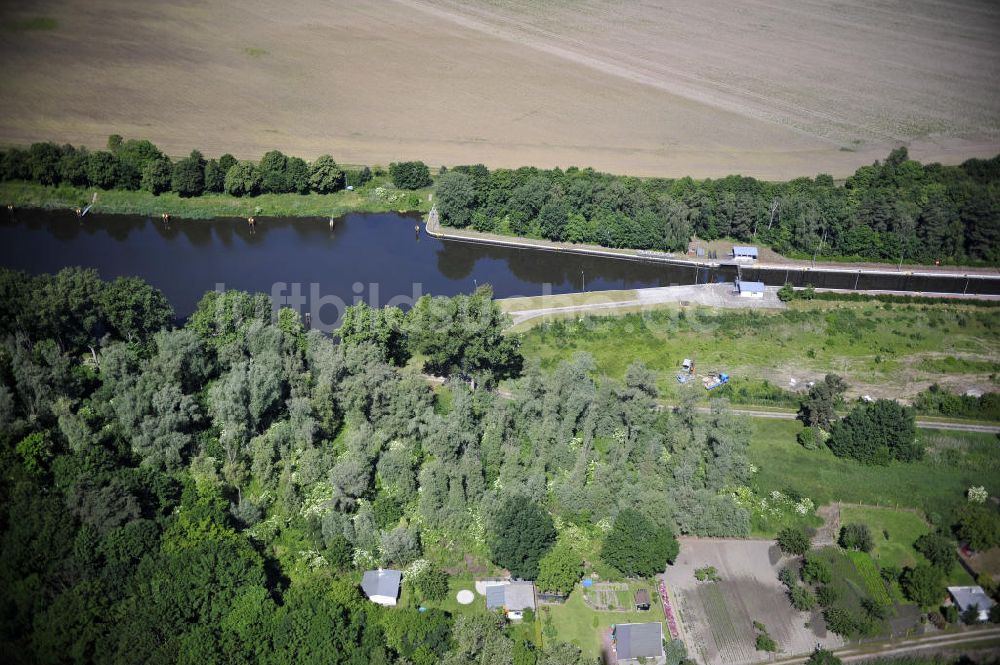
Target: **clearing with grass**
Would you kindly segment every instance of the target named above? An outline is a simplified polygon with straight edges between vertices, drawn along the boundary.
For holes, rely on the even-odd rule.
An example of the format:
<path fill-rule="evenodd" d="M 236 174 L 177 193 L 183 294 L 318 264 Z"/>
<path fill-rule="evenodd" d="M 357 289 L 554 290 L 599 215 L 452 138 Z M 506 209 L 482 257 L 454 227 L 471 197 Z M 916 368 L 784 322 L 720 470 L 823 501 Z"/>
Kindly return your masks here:
<path fill-rule="evenodd" d="M 675 379 L 684 358 L 694 359 L 699 373 L 726 372 L 731 376 L 730 386 L 713 394 L 752 404 L 797 407 L 798 398 L 789 394 L 832 372 L 843 376 L 849 385 L 848 397 L 869 396 L 908 399 L 935 383 L 960 393 L 973 389 L 987 392 L 996 390 L 1000 358 L 1000 310 L 959 305 L 905 305 L 872 303 L 794 302 L 784 311 L 724 311 L 676 306 L 619 316 L 581 316 L 575 319 L 539 324 L 525 334 L 523 349 L 526 358 L 536 359 L 547 369 L 581 351 L 593 355 L 600 374 L 621 379 L 628 365 L 638 359 L 655 373 L 662 397 L 670 402 L 688 393 L 705 394 L 698 381 L 681 386 Z"/>
<path fill-rule="evenodd" d="M 971 486 L 985 485 L 992 489 L 1000 472 L 1000 448 L 996 435 L 919 429 L 917 435 L 928 449 L 923 461 L 904 463 L 893 463 L 888 466 L 868 466 L 851 459 L 836 457 L 826 449 L 807 450 L 797 442 L 796 436 L 803 428 L 801 422 L 752 418 L 751 460 L 759 470 L 754 477 L 755 486 L 761 493 L 791 490 L 812 499 L 818 505 L 839 501 L 877 506 L 912 508 L 922 511 L 934 523 L 944 524 L 957 508 L 966 503 L 965 492 Z"/>

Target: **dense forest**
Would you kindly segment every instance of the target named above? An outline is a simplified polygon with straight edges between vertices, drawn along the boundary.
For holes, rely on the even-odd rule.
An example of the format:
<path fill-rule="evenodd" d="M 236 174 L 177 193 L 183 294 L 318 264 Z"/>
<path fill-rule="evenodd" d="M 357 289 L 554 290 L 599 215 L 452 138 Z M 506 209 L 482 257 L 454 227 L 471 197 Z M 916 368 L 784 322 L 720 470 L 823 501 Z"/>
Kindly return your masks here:
<path fill-rule="evenodd" d="M 53 276 L 0 271 L 0 499 L 0 641 L 11 662 L 193 663 L 532 663 L 558 665 L 580 662 L 577 648 L 551 640 L 534 651 L 497 616 L 454 616 L 430 603 L 447 593 L 447 569 L 468 554 L 499 571 L 503 567 L 555 591 L 570 589 L 587 568 L 607 578 L 659 570 L 677 553 L 674 533 L 745 537 L 750 531 L 749 513 L 727 489 L 749 484 L 748 424 L 720 407 L 705 416 L 684 405 L 676 414 L 657 413 L 654 376 L 640 364 L 630 368 L 623 382 L 595 380 L 593 359 L 582 355 L 548 373 L 522 361 L 516 336 L 500 335 L 506 323 L 486 287 L 469 296 L 421 299 L 410 312 L 359 305 L 349 311 L 337 339 L 306 329 L 292 309 L 273 313 L 268 298 L 239 292 L 209 293 L 180 329 L 164 296 L 137 278 L 102 282 L 95 272 L 70 267 Z M 363 600 L 358 587 L 361 571 L 376 565 L 403 567 L 412 597 L 433 607 L 383 608 Z M 654 544 L 648 552 L 618 547 L 625 537 Z M 482 387 L 515 376 L 510 396 Z M 433 389 L 419 370 L 446 378 L 445 386 Z"/>
<path fill-rule="evenodd" d="M 915 262 L 1000 262 L 1000 156 L 987 160 L 972 159 L 956 167 L 910 161 L 905 148 L 894 150 L 885 161 L 860 168 L 840 186 L 827 174 L 778 183 L 763 182 L 749 177 L 731 176 L 715 180 L 636 178 L 608 175 L 588 169 L 546 170 L 531 168 L 489 170 L 481 165 L 456 167 L 439 179 L 437 201 L 443 224 L 477 230 L 609 246 L 684 252 L 693 233 L 706 241 L 725 237 L 767 245 L 782 253 Z"/>

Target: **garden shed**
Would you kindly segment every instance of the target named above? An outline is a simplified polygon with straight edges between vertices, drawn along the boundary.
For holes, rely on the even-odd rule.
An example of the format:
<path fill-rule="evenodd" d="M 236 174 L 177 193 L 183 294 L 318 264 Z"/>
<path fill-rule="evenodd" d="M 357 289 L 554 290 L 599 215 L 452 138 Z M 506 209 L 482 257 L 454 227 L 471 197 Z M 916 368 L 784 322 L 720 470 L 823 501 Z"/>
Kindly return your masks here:
<path fill-rule="evenodd" d="M 755 281 L 744 281 L 737 281 L 737 290 L 740 297 L 757 298 L 763 298 L 765 290 L 765 286 L 763 282 Z"/>
<path fill-rule="evenodd" d="M 366 597 L 373 602 L 386 606 L 395 606 L 399 595 L 401 582 L 402 572 L 398 570 L 386 570 L 381 569 L 366 571 L 363 576 L 361 587 Z"/>

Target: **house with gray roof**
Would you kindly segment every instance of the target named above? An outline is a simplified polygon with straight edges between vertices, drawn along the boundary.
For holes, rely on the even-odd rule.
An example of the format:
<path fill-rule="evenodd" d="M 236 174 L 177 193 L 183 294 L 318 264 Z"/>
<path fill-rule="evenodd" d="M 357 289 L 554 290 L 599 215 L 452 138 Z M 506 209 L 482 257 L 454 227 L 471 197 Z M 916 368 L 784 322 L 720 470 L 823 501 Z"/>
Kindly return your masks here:
<path fill-rule="evenodd" d="M 955 606 L 963 613 L 970 608 L 974 607 L 978 608 L 980 622 L 986 622 L 989 618 L 989 611 L 995 603 L 985 592 L 981 586 L 957 586 L 946 588 Z"/>
<path fill-rule="evenodd" d="M 663 636 L 662 623 L 656 622 L 648 623 L 616 624 L 613 628 L 613 642 L 618 664 L 626 665 L 635 665 L 641 662 L 650 665 L 663 665 L 666 661 L 663 643 Z"/>
<path fill-rule="evenodd" d="M 395 606 L 399 596 L 402 572 L 398 570 L 386 570 L 380 569 L 367 571 L 363 575 L 361 588 L 367 598 L 373 602 L 386 606 Z"/>
<path fill-rule="evenodd" d="M 535 610 L 535 587 L 533 582 L 519 581 L 512 581 L 487 585 L 486 590 L 486 605 L 488 610 L 495 610 L 502 609 L 508 618 L 514 620 L 522 620 L 524 610 Z"/>

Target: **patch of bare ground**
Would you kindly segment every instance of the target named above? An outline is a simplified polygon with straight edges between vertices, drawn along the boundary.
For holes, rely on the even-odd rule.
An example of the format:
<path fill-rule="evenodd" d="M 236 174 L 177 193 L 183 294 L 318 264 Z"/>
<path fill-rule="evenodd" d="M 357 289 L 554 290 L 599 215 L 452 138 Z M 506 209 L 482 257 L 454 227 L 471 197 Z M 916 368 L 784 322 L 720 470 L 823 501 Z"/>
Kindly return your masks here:
<path fill-rule="evenodd" d="M 666 570 L 667 582 L 679 599 L 681 620 L 689 637 L 689 651 L 707 665 L 737 665 L 765 660 L 767 655 L 755 650 L 753 621 L 763 622 L 785 656 L 810 652 L 818 642 L 829 648 L 840 647 L 844 641 L 824 629 L 821 618 L 797 611 L 791 606 L 783 587 L 777 578 L 778 571 L 792 559 L 782 556 L 774 541 L 682 538 L 680 554 L 675 564 Z M 714 565 L 722 579 L 718 582 L 698 582 L 694 575 L 695 569 Z"/>
<path fill-rule="evenodd" d="M 836 544 L 840 529 L 840 508 L 838 504 L 830 504 L 819 507 L 816 512 L 818 516 L 823 519 L 823 524 L 817 530 L 812 540 L 812 544 L 813 548 L 819 548 Z"/>
<path fill-rule="evenodd" d="M 433 165 L 483 162 L 490 166 L 586 166 L 633 175 L 716 176 L 737 172 L 775 180 L 826 171 L 840 177 L 906 143 L 916 158 L 953 162 L 1000 152 L 999 6 L 989 3 L 918 0 L 903 7 L 888 1 L 827 4 L 817 0 L 691 1 L 543 3 L 501 0 L 468 2 L 410 0 L 375 3 L 242 0 L 155 2 L 42 0 L 29 4 L 3 3 L 0 23 L 12 25 L 35 16 L 52 17 L 52 30 L 0 30 L 0 144 L 52 140 L 102 147 L 109 133 L 148 137 L 176 156 L 196 147 L 210 155 L 228 152 L 255 158 L 272 147 L 310 159 L 327 151 L 346 163 L 380 163 L 418 157 Z"/>
<path fill-rule="evenodd" d="M 821 381 L 827 373 L 835 373 L 845 378 L 849 385 L 847 399 L 854 399 L 867 395 L 873 398 L 897 399 L 908 403 L 919 393 L 935 384 L 951 392 L 979 394 L 997 391 L 997 383 L 993 372 L 938 371 L 934 366 L 924 365 L 928 360 L 953 358 L 986 364 L 1000 362 L 1000 357 L 990 349 L 988 342 L 982 341 L 984 353 L 942 352 L 911 352 L 897 357 L 890 370 L 873 369 L 877 355 L 849 357 L 834 357 L 822 368 L 800 363 L 782 363 L 767 367 L 754 363 L 740 364 L 732 363 L 729 368 L 734 376 L 746 376 L 767 381 L 773 385 L 793 392 L 806 390 L 810 382 Z"/>

